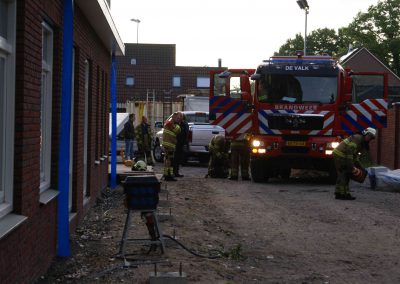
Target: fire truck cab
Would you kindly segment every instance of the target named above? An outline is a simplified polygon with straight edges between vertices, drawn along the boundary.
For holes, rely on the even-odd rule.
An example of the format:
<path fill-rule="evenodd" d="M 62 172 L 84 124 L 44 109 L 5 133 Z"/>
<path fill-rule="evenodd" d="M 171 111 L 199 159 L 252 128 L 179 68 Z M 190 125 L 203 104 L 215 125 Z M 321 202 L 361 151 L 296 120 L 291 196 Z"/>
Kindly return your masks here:
<path fill-rule="evenodd" d="M 226 70 L 222 73 L 211 72 L 210 93 L 210 118 L 213 123 L 223 126 L 226 130 L 226 136 L 232 138 L 243 133 L 251 134 L 250 148 L 251 154 L 251 174 L 254 182 L 266 182 L 271 177 L 289 177 L 291 169 L 315 169 L 329 172 L 333 181 L 336 175 L 333 161 L 332 152 L 344 137 L 361 131 L 367 127 L 380 128 L 386 127 L 387 101 L 387 74 L 370 72 L 356 73 L 344 68 L 330 56 L 303 56 L 302 52 L 298 52 L 297 56 L 275 56 L 262 62 L 256 69 L 237 70 L 239 69 Z"/>

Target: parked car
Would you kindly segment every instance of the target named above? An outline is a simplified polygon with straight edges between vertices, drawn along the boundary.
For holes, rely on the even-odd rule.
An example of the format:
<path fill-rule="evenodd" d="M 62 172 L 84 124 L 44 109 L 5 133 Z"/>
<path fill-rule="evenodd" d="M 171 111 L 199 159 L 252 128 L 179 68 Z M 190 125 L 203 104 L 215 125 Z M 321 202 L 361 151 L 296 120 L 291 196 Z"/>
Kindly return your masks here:
<path fill-rule="evenodd" d="M 185 162 L 191 158 L 195 157 L 202 162 L 208 161 L 209 157 L 208 146 L 211 139 L 214 135 L 221 134 L 225 135 L 225 129 L 220 126 L 209 124 L 209 116 L 208 112 L 198 111 L 183 111 L 186 117 L 186 119 L 189 125 L 189 142 L 187 146 L 184 150 L 184 160 Z M 154 159 L 159 162 L 163 161 L 163 157 L 162 140 L 163 129 L 162 129 L 156 133 L 155 138 L 153 152 Z"/>

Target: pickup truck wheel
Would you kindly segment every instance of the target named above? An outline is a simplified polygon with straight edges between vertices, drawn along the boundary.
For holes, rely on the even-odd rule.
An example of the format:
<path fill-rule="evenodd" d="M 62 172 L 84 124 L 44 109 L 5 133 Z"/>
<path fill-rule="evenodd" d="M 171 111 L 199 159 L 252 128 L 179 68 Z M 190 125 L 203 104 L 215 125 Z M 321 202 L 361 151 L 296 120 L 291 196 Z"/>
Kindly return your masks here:
<path fill-rule="evenodd" d="M 265 166 L 263 162 L 255 160 L 256 161 L 251 161 L 251 172 L 252 180 L 257 183 L 268 182 L 269 177 L 268 176 L 265 171 Z"/>
<path fill-rule="evenodd" d="M 155 143 L 153 150 L 153 156 L 156 162 L 163 162 L 163 157 L 164 157 L 162 148 L 161 147 L 159 143 Z"/>

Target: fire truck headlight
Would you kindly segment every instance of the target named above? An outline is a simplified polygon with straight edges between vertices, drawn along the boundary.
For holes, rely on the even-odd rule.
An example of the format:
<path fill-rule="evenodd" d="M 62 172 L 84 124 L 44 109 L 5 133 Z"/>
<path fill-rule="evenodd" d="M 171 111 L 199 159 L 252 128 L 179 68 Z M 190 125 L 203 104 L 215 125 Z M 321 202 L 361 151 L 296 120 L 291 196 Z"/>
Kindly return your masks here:
<path fill-rule="evenodd" d="M 259 148 L 258 151 L 259 154 L 265 154 L 266 153 L 266 149 L 264 148 Z"/>
<path fill-rule="evenodd" d="M 327 148 L 334 149 L 339 145 L 339 142 L 331 142 L 327 143 Z"/>
<path fill-rule="evenodd" d="M 257 147 L 264 146 L 264 142 L 256 139 L 253 139 L 251 143 L 253 147 Z"/>
<path fill-rule="evenodd" d="M 328 155 L 332 155 L 333 151 L 334 150 L 325 150 L 325 154 Z"/>

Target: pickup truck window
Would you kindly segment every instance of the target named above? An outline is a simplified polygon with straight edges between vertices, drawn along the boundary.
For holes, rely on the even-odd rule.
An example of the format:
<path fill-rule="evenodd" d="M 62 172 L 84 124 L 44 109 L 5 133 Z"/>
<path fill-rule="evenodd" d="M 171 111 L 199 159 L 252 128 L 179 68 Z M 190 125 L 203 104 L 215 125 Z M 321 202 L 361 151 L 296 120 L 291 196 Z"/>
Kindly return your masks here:
<path fill-rule="evenodd" d="M 186 115 L 186 119 L 188 123 L 209 123 L 209 117 L 207 113 L 195 113 L 191 114 L 184 114 Z"/>

